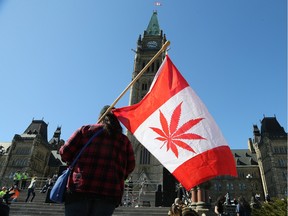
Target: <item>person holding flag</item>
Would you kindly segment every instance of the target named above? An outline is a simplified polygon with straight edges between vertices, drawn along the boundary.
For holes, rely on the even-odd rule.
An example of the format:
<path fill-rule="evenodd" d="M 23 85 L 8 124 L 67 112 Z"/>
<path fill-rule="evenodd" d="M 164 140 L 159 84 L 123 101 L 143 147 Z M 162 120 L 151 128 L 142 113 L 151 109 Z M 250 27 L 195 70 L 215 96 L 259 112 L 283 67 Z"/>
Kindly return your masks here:
<path fill-rule="evenodd" d="M 60 148 L 59 152 L 63 161 L 70 164 L 78 153 L 82 148 L 94 134 L 103 129 L 91 142 L 85 149 L 81 155 L 72 171 L 68 181 L 67 191 L 65 197 L 65 216 L 77 216 L 80 214 L 83 216 L 90 216 L 95 215 L 108 216 L 112 215 L 116 207 L 121 203 L 124 190 L 124 182 L 134 169 L 135 165 L 134 151 L 130 142 L 126 135 L 122 134 L 122 127 L 114 114 L 107 110 L 110 106 L 104 106 L 100 113 L 99 119 L 97 124 L 85 125 L 75 131 L 65 144 Z"/>

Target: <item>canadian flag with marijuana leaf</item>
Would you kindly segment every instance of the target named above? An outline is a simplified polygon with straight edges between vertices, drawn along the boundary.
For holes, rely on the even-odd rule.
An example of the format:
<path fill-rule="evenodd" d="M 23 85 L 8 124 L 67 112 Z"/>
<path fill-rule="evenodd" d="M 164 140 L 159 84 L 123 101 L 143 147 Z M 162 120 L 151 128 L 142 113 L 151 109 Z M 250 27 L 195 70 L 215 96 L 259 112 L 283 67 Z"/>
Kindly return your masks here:
<path fill-rule="evenodd" d="M 176 68 L 168 56 L 166 56 L 154 79 L 150 89 L 146 95 L 139 103 L 129 106 L 116 109 L 112 111 L 122 123 L 138 140 L 143 145 L 167 168 L 184 187 L 188 190 L 216 176 L 223 175 L 237 176 L 235 161 L 231 151 L 220 130 L 205 106 Z"/>

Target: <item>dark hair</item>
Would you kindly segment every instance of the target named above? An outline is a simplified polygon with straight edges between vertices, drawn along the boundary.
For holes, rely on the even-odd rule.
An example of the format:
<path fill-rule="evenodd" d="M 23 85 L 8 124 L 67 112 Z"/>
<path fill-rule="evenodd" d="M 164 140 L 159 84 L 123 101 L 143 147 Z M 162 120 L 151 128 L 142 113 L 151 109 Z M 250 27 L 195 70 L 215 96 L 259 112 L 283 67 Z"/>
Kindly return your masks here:
<path fill-rule="evenodd" d="M 216 207 L 217 205 L 218 211 L 219 213 L 223 213 L 224 209 L 225 196 L 221 195 L 217 198 L 215 205 Z"/>
<path fill-rule="evenodd" d="M 223 204 L 225 201 L 225 196 L 221 195 L 217 198 L 216 202 L 216 206 L 218 204 Z"/>
<path fill-rule="evenodd" d="M 102 119 L 101 123 L 103 123 L 103 127 L 105 132 L 106 133 L 111 136 L 114 136 L 120 133 L 122 133 L 122 127 L 116 116 L 112 113 L 107 113 L 103 119 Z"/>

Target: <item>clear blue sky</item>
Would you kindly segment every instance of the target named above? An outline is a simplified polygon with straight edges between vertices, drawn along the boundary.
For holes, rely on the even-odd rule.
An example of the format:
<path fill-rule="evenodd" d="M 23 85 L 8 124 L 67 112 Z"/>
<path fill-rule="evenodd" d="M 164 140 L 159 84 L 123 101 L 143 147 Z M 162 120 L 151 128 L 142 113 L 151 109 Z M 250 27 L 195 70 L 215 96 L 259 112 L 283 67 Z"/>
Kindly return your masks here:
<path fill-rule="evenodd" d="M 161 0 L 162 6 L 155 7 L 153 0 L 115 0 L 105 1 L 87 0 L 83 1 L 69 0 L 0 0 L 0 99 L 1 103 L 0 122 L 0 142 L 11 141 L 15 134 L 22 134 L 33 119 L 43 119 L 48 125 L 48 139 L 51 139 L 57 126 L 62 126 L 62 139 L 67 140 L 74 131 L 82 125 L 96 122 L 99 111 L 103 105 L 111 104 L 130 82 L 133 69 L 134 54 L 130 49 L 135 49 L 137 40 L 147 27 L 153 11 L 157 10 L 160 27 L 171 42 L 169 55 L 182 74 L 205 104 L 216 121 L 228 143 L 232 149 L 247 148 L 247 139 L 253 136 L 252 129 L 253 123 L 259 126 L 263 116 L 270 117 L 275 115 L 287 132 L 287 5 L 285 0 Z M 128 105 L 129 92 L 115 105 L 119 107 Z"/>

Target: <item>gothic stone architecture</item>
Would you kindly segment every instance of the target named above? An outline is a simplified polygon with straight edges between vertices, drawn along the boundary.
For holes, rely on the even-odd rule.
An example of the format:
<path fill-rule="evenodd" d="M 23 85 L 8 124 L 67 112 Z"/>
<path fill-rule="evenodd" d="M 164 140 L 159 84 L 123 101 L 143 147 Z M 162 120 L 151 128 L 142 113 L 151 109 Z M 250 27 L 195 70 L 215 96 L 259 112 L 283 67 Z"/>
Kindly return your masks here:
<path fill-rule="evenodd" d="M 42 120 L 32 120 L 31 124 L 28 127 L 21 135 L 16 134 L 13 139 L 11 143 L 0 143 L 1 147 L 0 164 L 0 184 L 9 186 L 12 184 L 13 174 L 17 171 L 23 172 L 26 171 L 30 176 L 36 176 L 41 179 L 41 177 L 53 176 L 53 174 L 58 173 L 58 168 L 62 163 L 58 156 L 57 151 L 64 141 L 60 139 L 61 132 L 61 128 L 57 127 L 53 137 L 48 143 L 47 138 L 47 124 Z"/>
<path fill-rule="evenodd" d="M 276 197 L 285 198 L 287 197 L 287 134 L 284 129 L 279 123 L 275 117 L 267 117 L 262 120 L 261 125 L 261 130 L 258 129 L 257 125 L 254 125 L 253 135 L 254 135 L 253 139 L 249 139 L 249 147 L 253 153 L 256 153 L 261 179 L 263 186 L 264 193 L 268 194 L 272 197 Z"/>
<path fill-rule="evenodd" d="M 133 173 L 133 180 L 135 184 L 140 186 L 141 182 L 146 181 L 148 186 L 147 190 L 156 191 L 159 184 L 163 185 L 162 184 L 162 179 L 163 167 L 157 159 L 150 154 L 148 150 L 141 145 L 130 133 L 127 134 L 131 141 L 133 145 L 136 157 L 136 168 Z M 147 28 L 144 32 L 143 36 L 139 36 L 137 43 L 136 53 L 134 61 L 134 70 L 132 75 L 132 79 L 134 79 L 150 60 L 161 48 L 166 41 L 166 38 L 159 26 L 157 15 L 157 12 L 153 12 L 153 13 Z M 164 52 L 163 54 L 159 56 L 135 84 L 132 86 L 130 94 L 130 105 L 137 103 L 145 96 L 149 89 L 156 73 L 162 62 L 165 56 Z"/>

